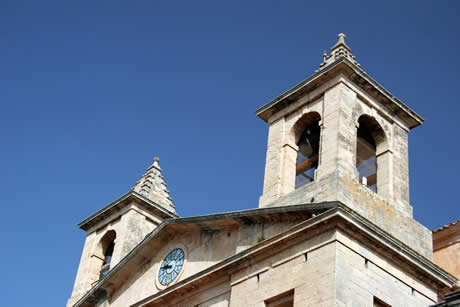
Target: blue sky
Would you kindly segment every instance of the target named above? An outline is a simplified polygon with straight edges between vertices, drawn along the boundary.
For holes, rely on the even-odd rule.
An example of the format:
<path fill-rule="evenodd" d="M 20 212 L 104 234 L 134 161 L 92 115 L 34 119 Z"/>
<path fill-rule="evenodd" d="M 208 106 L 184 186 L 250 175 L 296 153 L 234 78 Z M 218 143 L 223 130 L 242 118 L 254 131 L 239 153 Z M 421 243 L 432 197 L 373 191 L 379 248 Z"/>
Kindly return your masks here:
<path fill-rule="evenodd" d="M 262 190 L 267 133 L 266 125 L 253 111 L 312 74 L 322 61 L 322 52 L 335 44 L 337 33 L 346 32 L 348 43 L 364 70 L 400 99 L 425 118 L 426 123 L 410 133 L 410 167 L 411 201 L 416 219 L 429 228 L 436 228 L 460 218 L 457 199 L 460 149 L 457 117 L 460 107 L 458 98 L 460 61 L 458 1 L 395 1 L 377 2 L 331 1 L 314 4 L 310 1 L 17 1 L 1 0 L 0 5 L 0 92 L 1 118 L 2 222 L 0 226 L 4 240 L 0 257 L 4 273 L 0 285 L 3 306 L 40 306 L 63 306 L 70 296 L 84 241 L 84 233 L 76 224 L 131 189 L 156 156 L 160 156 L 165 179 L 180 215 L 189 216 L 257 207 Z"/>

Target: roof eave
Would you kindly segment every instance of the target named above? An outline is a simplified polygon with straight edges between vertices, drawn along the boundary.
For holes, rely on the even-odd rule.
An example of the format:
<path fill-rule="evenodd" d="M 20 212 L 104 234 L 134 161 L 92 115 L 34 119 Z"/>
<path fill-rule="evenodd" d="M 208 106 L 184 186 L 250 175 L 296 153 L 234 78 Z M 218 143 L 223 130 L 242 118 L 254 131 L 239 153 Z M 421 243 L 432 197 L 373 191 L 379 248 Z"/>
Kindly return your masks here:
<path fill-rule="evenodd" d="M 263 106 L 256 110 L 256 115 L 258 116 L 267 122 L 273 114 L 270 111 L 277 105 L 296 94 L 303 92 L 307 93 L 311 84 L 316 80 L 322 77 L 330 78 L 329 74 L 342 65 L 345 65 L 353 70 L 354 73 L 368 83 L 380 94 L 384 97 L 400 111 L 407 117 L 408 125 L 411 129 L 423 123 L 424 119 L 400 100 L 393 95 L 381 85 L 360 68 L 347 59 L 342 57 L 318 71 L 314 74 Z"/>
<path fill-rule="evenodd" d="M 131 190 L 127 193 L 123 195 L 100 210 L 90 216 L 78 224 L 78 227 L 86 231 L 90 229 L 94 224 L 95 219 L 105 214 L 110 214 L 113 212 L 118 211 L 123 204 L 127 201 L 131 199 L 135 199 L 146 205 L 146 208 L 149 208 L 157 213 L 162 215 L 162 218 L 176 218 L 180 216 L 164 208 L 160 205 L 144 197 L 140 194 Z"/>

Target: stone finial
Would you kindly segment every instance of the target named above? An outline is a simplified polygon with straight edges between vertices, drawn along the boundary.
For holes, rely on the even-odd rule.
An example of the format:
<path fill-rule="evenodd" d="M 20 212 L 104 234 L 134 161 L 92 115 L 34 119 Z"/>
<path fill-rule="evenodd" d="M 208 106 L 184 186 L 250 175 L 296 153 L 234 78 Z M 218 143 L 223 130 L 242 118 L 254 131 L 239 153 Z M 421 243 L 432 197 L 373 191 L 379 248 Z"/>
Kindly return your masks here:
<path fill-rule="evenodd" d="M 136 184 L 132 190 L 140 194 L 149 199 L 162 206 L 167 210 L 175 212 L 175 207 L 170 196 L 170 192 L 167 190 L 167 186 L 161 173 L 162 169 L 160 168 L 159 163 L 160 159 L 158 157 L 154 157 L 152 165 L 148 168 L 146 172 Z"/>
<path fill-rule="evenodd" d="M 323 53 L 323 62 L 320 66 L 320 70 L 321 69 L 332 63 L 336 60 L 340 58 L 346 58 L 354 64 L 360 67 L 360 64 L 358 64 L 354 56 L 350 53 L 351 49 L 345 42 L 345 39 L 346 35 L 342 33 L 338 34 L 338 40 L 336 44 L 331 48 L 331 52 L 328 56 L 326 52 Z"/>
<path fill-rule="evenodd" d="M 158 157 L 154 157 L 153 161 L 154 161 L 152 165 L 153 166 L 161 170 L 160 165 L 159 167 L 160 158 Z"/>
<path fill-rule="evenodd" d="M 349 51 L 352 50 L 346 45 L 345 40 L 346 35 L 342 33 L 341 33 L 339 34 L 338 35 L 338 40 L 336 44 L 331 48 L 332 52 L 337 49 L 341 47 L 339 46 L 342 46 Z"/>

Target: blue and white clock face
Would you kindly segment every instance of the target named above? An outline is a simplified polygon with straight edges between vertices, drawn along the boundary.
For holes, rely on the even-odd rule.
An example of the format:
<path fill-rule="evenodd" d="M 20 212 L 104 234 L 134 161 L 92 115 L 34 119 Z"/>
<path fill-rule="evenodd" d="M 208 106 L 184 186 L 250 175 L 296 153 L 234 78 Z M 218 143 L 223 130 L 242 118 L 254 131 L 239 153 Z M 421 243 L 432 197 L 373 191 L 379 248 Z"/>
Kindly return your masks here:
<path fill-rule="evenodd" d="M 180 248 L 176 248 L 167 255 L 163 261 L 159 270 L 158 277 L 159 283 L 164 286 L 169 284 L 177 278 L 183 267 L 185 255 L 184 251 Z"/>

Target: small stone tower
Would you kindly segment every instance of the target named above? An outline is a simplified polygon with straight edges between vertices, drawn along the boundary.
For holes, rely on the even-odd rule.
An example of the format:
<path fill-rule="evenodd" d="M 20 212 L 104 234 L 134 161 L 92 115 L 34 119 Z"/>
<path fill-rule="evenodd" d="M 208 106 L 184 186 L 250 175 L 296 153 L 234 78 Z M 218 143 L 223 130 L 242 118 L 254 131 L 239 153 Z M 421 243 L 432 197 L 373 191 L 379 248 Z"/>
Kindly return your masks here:
<path fill-rule="evenodd" d="M 158 157 L 155 158 L 153 163 L 132 190 L 81 222 L 78 226 L 86 232 L 86 238 L 71 298 L 68 301 L 67 306 L 73 306 L 90 288 L 103 279 L 105 275 L 119 263 L 121 259 L 140 243 L 145 236 L 156 228 L 164 219 L 178 217 L 162 175 Z M 100 293 L 102 299 L 105 293 Z"/>
<path fill-rule="evenodd" d="M 423 123 L 423 119 L 369 76 L 357 62 L 345 40 L 345 34 L 339 34 L 337 43 L 333 46 L 329 55 L 325 52 L 319 69 L 313 75 L 256 111 L 258 116 L 268 123 L 269 129 L 263 192 L 259 202 L 259 207 L 279 206 L 328 201 L 339 201 L 356 211 L 430 259 L 432 255 L 431 233 L 414 220 L 409 198 L 408 132 Z"/>

